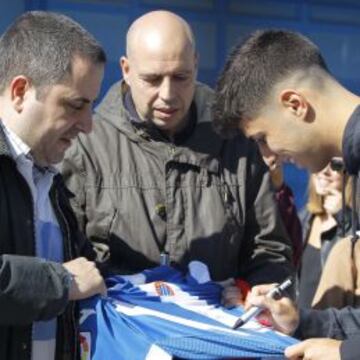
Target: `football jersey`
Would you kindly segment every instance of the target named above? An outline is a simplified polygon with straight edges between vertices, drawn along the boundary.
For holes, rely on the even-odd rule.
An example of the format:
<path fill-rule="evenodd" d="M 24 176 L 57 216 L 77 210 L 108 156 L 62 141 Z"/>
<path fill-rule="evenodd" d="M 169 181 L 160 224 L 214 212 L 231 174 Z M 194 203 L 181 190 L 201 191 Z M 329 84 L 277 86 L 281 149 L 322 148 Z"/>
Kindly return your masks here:
<path fill-rule="evenodd" d="M 127 359 L 135 360 L 146 359 L 163 360 L 175 357 L 185 359 L 256 358 L 283 358 L 284 348 L 298 341 L 261 325 L 255 320 L 251 320 L 242 327 L 236 330 L 231 329 L 243 311 L 241 307 L 227 309 L 220 305 L 222 286 L 210 280 L 205 265 L 194 261 L 190 266 L 189 274 L 184 274 L 168 266 L 160 266 L 135 275 L 125 276 L 114 276 L 107 279 L 108 293 L 106 297 L 98 296 L 80 302 L 80 319 L 82 360 Z"/>

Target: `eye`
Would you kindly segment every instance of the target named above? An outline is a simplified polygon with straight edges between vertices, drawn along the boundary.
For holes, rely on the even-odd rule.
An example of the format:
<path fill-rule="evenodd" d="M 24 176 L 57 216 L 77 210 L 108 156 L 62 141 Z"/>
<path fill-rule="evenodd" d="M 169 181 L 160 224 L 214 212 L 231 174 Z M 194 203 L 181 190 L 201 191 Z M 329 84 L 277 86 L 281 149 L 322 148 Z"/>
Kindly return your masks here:
<path fill-rule="evenodd" d="M 160 83 L 162 79 L 161 76 L 149 76 L 151 77 L 147 77 L 143 78 L 143 81 L 149 84 L 154 85 Z"/>
<path fill-rule="evenodd" d="M 189 79 L 189 76 L 184 74 L 180 74 L 176 75 L 173 77 L 175 81 L 185 81 Z"/>
<path fill-rule="evenodd" d="M 83 109 L 83 105 L 77 105 L 71 104 L 70 107 L 75 110 L 79 110 Z"/>
<path fill-rule="evenodd" d="M 69 110 L 74 111 L 82 111 L 80 110 L 84 109 L 84 104 L 82 101 L 81 103 L 77 102 L 67 102 L 66 105 L 69 109 Z"/>

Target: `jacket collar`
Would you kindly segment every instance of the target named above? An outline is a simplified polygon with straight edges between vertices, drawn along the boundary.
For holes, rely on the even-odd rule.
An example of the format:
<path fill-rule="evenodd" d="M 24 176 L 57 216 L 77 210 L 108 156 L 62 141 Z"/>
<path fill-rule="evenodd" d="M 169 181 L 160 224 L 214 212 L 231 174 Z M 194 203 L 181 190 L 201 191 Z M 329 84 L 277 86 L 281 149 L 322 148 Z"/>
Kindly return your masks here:
<path fill-rule="evenodd" d="M 175 134 L 172 140 L 165 134 L 156 127 L 153 123 L 144 121 L 140 118 L 136 110 L 131 93 L 131 91 L 127 91 L 123 96 L 123 100 L 124 106 L 128 113 L 129 114 L 128 119 L 136 129 L 141 129 L 151 137 L 152 139 L 160 141 L 171 142 L 175 145 L 180 145 L 185 143 L 187 139 L 191 136 L 196 126 L 197 120 L 197 113 L 196 109 L 195 102 L 192 103 L 189 110 L 188 119 L 186 122 L 186 126 L 179 132 Z"/>
<path fill-rule="evenodd" d="M 212 172 L 218 172 L 220 167 L 218 159 L 224 142 L 212 129 L 212 114 L 211 109 L 212 91 L 207 86 L 197 83 L 194 98 L 194 105 L 197 121 L 193 130 L 189 136 L 178 146 L 174 144 L 174 151 L 169 160 L 186 163 L 205 168 Z M 152 140 L 160 140 L 153 138 L 153 134 L 149 134 L 143 129 L 139 129 L 130 122 L 131 115 L 126 109 L 124 105 L 125 95 L 129 89 L 123 80 L 114 84 L 110 89 L 100 104 L 96 107 L 95 112 L 99 114 L 105 121 L 109 122 L 116 128 L 123 133 L 130 139 L 135 142 L 141 143 L 147 146 L 152 146 Z M 171 146 L 172 144 L 164 141 L 164 145 Z"/>

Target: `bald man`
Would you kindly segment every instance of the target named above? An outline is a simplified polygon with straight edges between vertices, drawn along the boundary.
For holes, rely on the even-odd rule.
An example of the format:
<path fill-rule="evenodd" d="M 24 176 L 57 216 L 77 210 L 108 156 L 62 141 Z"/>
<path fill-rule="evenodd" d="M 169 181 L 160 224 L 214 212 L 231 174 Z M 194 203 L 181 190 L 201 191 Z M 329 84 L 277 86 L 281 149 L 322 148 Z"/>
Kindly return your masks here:
<path fill-rule="evenodd" d="M 124 79 L 113 85 L 95 112 L 94 131 L 86 137 L 80 135 L 64 161 L 63 172 L 68 185 L 75 195 L 73 203 L 83 230 L 105 260 L 109 261 L 115 272 L 132 273 L 161 264 L 169 264 L 184 270 L 190 261 L 195 259 L 207 263 L 214 281 L 241 276 L 253 284 L 281 281 L 292 272 L 290 245 L 279 216 L 270 186 L 269 175 L 253 144 L 245 139 L 223 140 L 213 132 L 211 124 L 211 104 L 213 93 L 207 86 L 195 83 L 198 61 L 193 34 L 188 24 L 177 15 L 163 10 L 146 13 L 132 24 L 127 35 L 127 54 L 119 59 Z"/>

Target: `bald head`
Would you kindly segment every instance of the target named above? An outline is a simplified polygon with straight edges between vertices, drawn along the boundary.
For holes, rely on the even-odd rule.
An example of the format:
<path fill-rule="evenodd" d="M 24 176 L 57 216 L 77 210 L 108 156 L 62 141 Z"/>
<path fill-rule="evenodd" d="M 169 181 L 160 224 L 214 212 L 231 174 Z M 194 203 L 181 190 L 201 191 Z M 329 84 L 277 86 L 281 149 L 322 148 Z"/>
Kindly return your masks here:
<path fill-rule="evenodd" d="M 127 35 L 127 56 L 122 56 L 120 62 L 125 82 L 129 87 L 135 108 L 140 118 L 144 121 L 151 122 L 162 131 L 171 136 L 182 129 L 185 125 L 188 118 L 188 112 L 193 99 L 195 88 L 195 82 L 197 71 L 197 59 L 193 34 L 188 24 L 180 17 L 170 12 L 164 11 L 155 11 L 146 14 L 135 21 L 131 26 Z"/>
<path fill-rule="evenodd" d="M 133 22 L 128 31 L 126 40 L 127 44 L 126 51 L 129 58 L 136 56 L 140 52 L 147 51 L 156 53 L 164 48 L 171 47 L 172 53 L 176 52 L 191 51 L 195 54 L 195 43 L 193 34 L 190 27 L 187 22 L 176 14 L 166 11 L 153 11 L 142 16 Z"/>

